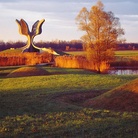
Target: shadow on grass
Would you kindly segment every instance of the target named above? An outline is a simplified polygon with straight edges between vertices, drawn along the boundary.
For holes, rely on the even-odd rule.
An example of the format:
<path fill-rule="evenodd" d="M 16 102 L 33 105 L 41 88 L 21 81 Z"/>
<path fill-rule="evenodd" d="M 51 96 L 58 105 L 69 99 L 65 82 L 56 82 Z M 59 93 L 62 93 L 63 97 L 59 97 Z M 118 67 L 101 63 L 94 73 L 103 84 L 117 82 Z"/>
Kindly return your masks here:
<path fill-rule="evenodd" d="M 0 118 L 2 118 L 8 116 L 13 116 L 27 114 L 45 114 L 51 112 L 66 112 L 77 111 L 83 108 L 83 103 L 89 99 L 93 98 L 102 94 L 107 90 L 101 91 L 97 91 L 97 90 L 89 92 L 68 92 L 50 93 L 44 93 L 45 89 L 43 90 L 41 89 L 42 92 L 41 93 L 39 88 L 38 90 L 35 90 L 35 92 L 31 91 L 30 92 L 28 91 L 20 93 L 13 93 L 5 92 L 1 93 L 0 98 L 0 107 L 1 111 L 0 114 Z"/>
<path fill-rule="evenodd" d="M 0 110 L 1 108 L 0 114 L 0 118 L 2 118 L 8 116 L 13 116 L 27 114 L 43 114 L 51 112 L 62 112 L 67 111 L 65 112 L 72 111 L 76 111 L 81 109 L 82 108 L 75 105 L 67 103 L 66 103 L 56 100 L 56 97 L 61 94 L 49 94 L 45 93 L 45 94 L 40 92 L 38 94 L 36 89 L 35 92 L 17 93 L 11 93 L 13 94 L 7 93 L 1 93 L 0 98 Z M 39 89 L 38 92 L 40 91 Z M 44 91 L 43 89 L 42 91 Z"/>
<path fill-rule="evenodd" d="M 94 71 L 82 69 L 78 69 L 68 68 L 64 68 L 50 67 L 44 67 L 44 69 L 45 69 L 50 72 L 50 73 L 54 75 L 54 74 L 58 74 L 56 75 L 61 74 L 83 74 L 81 75 L 85 74 L 83 75 L 87 74 L 91 75 L 98 74 L 94 72 Z"/>

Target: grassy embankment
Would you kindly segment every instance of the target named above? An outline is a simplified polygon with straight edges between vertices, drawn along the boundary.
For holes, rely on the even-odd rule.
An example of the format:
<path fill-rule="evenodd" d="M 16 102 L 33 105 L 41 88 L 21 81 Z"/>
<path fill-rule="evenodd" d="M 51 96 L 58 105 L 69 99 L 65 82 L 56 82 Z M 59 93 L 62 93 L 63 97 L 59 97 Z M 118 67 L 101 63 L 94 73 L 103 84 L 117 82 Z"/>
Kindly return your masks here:
<path fill-rule="evenodd" d="M 45 76 L 38 76 L 10 78 L 2 76 L 1 75 L 0 82 L 0 137 L 4 138 L 9 137 L 45 137 L 43 136 L 52 137 L 83 137 L 81 138 L 88 137 L 138 137 L 137 125 L 138 117 L 138 112 L 116 111 L 113 107 L 112 110 L 96 108 L 88 108 L 85 103 L 89 102 L 94 98 L 101 95 L 109 91 L 114 91 L 115 88 L 119 87 L 123 87 L 124 84 L 128 83 L 137 78 L 137 75 L 130 76 L 102 75 L 96 74 L 92 72 L 84 70 L 78 69 L 70 69 L 54 68 L 46 67 L 44 68 L 53 75 Z M 9 73 L 16 69 L 12 68 L 7 68 L 7 70 L 3 69 L 3 72 Z"/>

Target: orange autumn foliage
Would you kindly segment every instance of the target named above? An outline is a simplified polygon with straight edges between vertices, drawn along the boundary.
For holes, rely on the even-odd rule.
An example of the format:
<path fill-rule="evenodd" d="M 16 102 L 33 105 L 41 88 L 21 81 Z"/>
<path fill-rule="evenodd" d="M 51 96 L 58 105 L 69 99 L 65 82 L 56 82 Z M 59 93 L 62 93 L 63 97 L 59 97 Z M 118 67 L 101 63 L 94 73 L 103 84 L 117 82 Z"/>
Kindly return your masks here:
<path fill-rule="evenodd" d="M 75 68 L 88 69 L 96 71 L 98 71 L 98 69 L 97 64 L 92 61 L 89 61 L 85 58 L 87 57 L 79 56 L 69 56 L 65 55 L 63 56 L 59 56 L 55 58 L 55 65 L 58 67 L 71 68 Z M 101 72 L 103 72 L 108 69 L 109 69 L 110 65 L 106 62 L 103 61 L 101 65 Z"/>
<path fill-rule="evenodd" d="M 42 63 L 47 63 L 51 62 L 52 58 L 52 55 L 48 53 L 41 53 L 43 54 L 37 53 L 0 53 L 0 66 L 9 66 L 24 65 L 34 65 Z"/>

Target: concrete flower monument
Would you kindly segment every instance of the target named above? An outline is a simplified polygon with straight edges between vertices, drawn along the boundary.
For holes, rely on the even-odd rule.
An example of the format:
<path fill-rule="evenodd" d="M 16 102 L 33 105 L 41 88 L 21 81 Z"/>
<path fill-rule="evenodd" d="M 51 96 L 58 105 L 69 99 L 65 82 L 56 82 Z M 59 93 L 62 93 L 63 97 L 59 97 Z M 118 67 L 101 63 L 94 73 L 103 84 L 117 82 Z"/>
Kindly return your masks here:
<path fill-rule="evenodd" d="M 24 21 L 26 20 L 21 19 L 20 21 L 16 19 L 16 21 L 19 27 L 19 32 L 21 35 L 25 35 L 27 38 L 27 42 L 26 47 L 25 45 L 22 49 L 22 52 L 41 52 L 41 48 L 38 47 L 34 45 L 33 40 L 35 36 L 41 34 L 42 32 L 42 24 L 44 23 L 45 19 L 40 20 L 40 21 L 38 20 L 33 24 L 31 32 L 29 29 L 28 24 Z"/>
<path fill-rule="evenodd" d="M 27 43 L 24 47 L 20 48 L 22 49 L 22 52 L 37 52 L 41 53 L 43 52 L 47 52 L 54 55 L 59 55 L 55 50 L 48 48 L 40 48 L 34 45 L 33 40 L 35 36 L 41 34 L 42 32 L 42 25 L 45 21 L 45 19 L 39 20 L 38 20 L 33 24 L 31 32 L 29 29 L 28 25 L 25 20 L 21 19 L 20 21 L 16 19 L 16 21 L 18 25 L 19 29 L 19 33 L 22 35 L 25 35 L 27 38 Z"/>

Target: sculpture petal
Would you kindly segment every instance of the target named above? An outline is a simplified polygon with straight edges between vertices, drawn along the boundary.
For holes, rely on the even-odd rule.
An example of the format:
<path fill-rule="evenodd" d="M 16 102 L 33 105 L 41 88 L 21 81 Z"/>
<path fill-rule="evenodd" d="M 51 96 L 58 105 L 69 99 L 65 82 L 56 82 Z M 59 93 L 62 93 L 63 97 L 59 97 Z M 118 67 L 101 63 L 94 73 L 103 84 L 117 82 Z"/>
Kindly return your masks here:
<path fill-rule="evenodd" d="M 39 20 L 38 20 L 33 24 L 32 29 L 32 31 L 31 31 L 34 36 L 36 33 L 37 26 L 39 22 Z"/>
<path fill-rule="evenodd" d="M 33 35 L 37 35 L 42 33 L 42 24 L 44 23 L 45 19 L 44 19 L 40 20 L 41 21 L 37 20 L 32 27 L 32 31 Z"/>
<path fill-rule="evenodd" d="M 27 23 L 22 19 L 20 20 L 22 32 L 23 35 L 28 35 L 29 33 L 29 28 Z"/>
<path fill-rule="evenodd" d="M 21 29 L 22 31 L 20 21 L 16 19 L 17 25 L 18 23 L 19 33 L 22 34 L 22 33 Z"/>
<path fill-rule="evenodd" d="M 23 35 L 27 35 L 26 36 L 31 32 L 29 32 L 29 28 L 26 22 L 22 19 L 20 21 L 16 19 L 16 21 L 19 27 L 19 33 Z"/>

